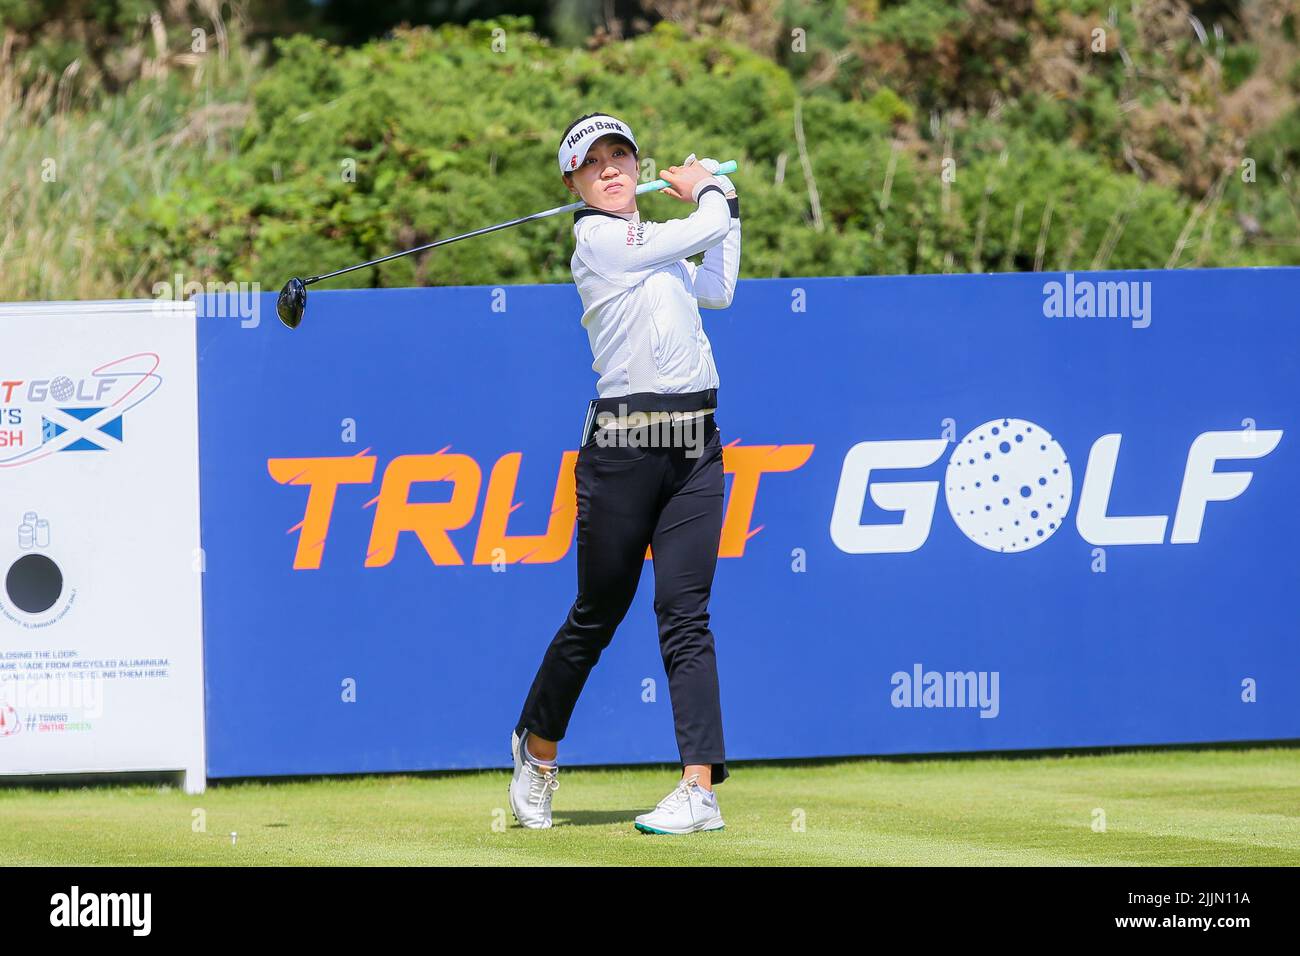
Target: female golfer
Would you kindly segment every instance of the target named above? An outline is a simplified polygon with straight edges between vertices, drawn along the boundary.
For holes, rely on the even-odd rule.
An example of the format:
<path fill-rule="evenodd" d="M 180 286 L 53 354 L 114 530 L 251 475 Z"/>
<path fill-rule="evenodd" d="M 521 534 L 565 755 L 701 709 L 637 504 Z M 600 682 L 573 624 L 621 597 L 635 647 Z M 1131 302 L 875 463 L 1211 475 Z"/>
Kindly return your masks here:
<path fill-rule="evenodd" d="M 642 221 L 637 207 L 638 147 L 629 125 L 607 114 L 590 114 L 575 121 L 563 134 L 557 157 L 566 187 L 588 207 L 574 213 L 575 252 L 570 262 L 599 379 L 576 464 L 578 595 L 543 658 L 512 736 L 514 771 L 509 793 L 514 816 L 525 828 L 551 827 L 551 795 L 558 786 L 557 750 L 585 681 L 633 601 L 648 546 L 652 549 L 657 622 L 683 772 L 680 784 L 652 810 L 635 818 L 635 827 L 646 832 L 679 834 L 724 827 L 713 789 L 726 778 L 718 676 L 708 610 L 723 517 L 724 474 L 719 430 L 714 420 L 718 377 L 698 308 L 724 309 L 731 303 L 739 268 L 741 233 L 735 188 L 713 160 L 694 160 L 659 171 L 669 196 L 698 206 L 688 217 L 661 222 Z M 686 257 L 705 253 L 699 266 Z"/>

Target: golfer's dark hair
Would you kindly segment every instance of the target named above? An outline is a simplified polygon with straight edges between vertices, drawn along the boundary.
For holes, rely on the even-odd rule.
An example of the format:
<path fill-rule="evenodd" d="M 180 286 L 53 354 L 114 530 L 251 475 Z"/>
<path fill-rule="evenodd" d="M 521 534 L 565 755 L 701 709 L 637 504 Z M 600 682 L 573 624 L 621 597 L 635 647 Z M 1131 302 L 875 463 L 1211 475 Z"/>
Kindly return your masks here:
<path fill-rule="evenodd" d="M 566 138 L 571 130 L 581 123 L 589 119 L 608 114 L 597 112 L 579 117 L 569 124 L 562 135 L 562 139 Z M 628 140 L 628 145 L 632 150 L 634 158 L 639 158 L 637 150 Z M 570 178 L 573 171 L 567 170 L 563 172 L 563 177 Z"/>

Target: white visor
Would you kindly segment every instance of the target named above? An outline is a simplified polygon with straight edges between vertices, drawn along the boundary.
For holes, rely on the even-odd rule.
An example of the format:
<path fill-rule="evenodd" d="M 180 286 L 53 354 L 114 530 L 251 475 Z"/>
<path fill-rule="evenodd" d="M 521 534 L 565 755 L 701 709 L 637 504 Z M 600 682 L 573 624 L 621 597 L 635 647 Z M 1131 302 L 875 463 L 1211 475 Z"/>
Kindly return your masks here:
<path fill-rule="evenodd" d="M 584 120 L 568 132 L 561 144 L 558 153 L 559 166 L 562 172 L 574 172 L 582 163 L 592 143 L 605 135 L 616 134 L 625 138 L 631 143 L 634 150 L 639 149 L 630 127 L 625 123 L 609 115 L 601 114 Z"/>

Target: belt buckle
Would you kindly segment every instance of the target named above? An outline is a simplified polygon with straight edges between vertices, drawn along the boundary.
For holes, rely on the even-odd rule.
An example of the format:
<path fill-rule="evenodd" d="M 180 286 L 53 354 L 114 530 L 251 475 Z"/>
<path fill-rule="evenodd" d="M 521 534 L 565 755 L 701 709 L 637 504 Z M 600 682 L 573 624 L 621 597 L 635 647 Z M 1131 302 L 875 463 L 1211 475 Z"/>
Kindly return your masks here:
<path fill-rule="evenodd" d="M 598 399 L 591 399 L 589 403 L 584 422 L 582 436 L 579 447 L 581 448 L 585 446 L 591 438 L 594 432 L 594 425 L 596 414 L 596 407 Z"/>

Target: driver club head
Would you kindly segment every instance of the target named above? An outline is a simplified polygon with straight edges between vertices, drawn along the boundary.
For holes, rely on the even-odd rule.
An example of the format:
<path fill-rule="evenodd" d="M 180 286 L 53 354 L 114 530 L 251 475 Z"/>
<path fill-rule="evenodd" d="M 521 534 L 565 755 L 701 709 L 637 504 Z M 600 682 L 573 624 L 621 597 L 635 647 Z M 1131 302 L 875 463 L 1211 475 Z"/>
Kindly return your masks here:
<path fill-rule="evenodd" d="M 276 310 L 279 318 L 286 327 L 293 329 L 298 327 L 305 313 L 306 285 L 302 279 L 296 277 L 290 279 L 282 289 L 277 300 Z"/>

